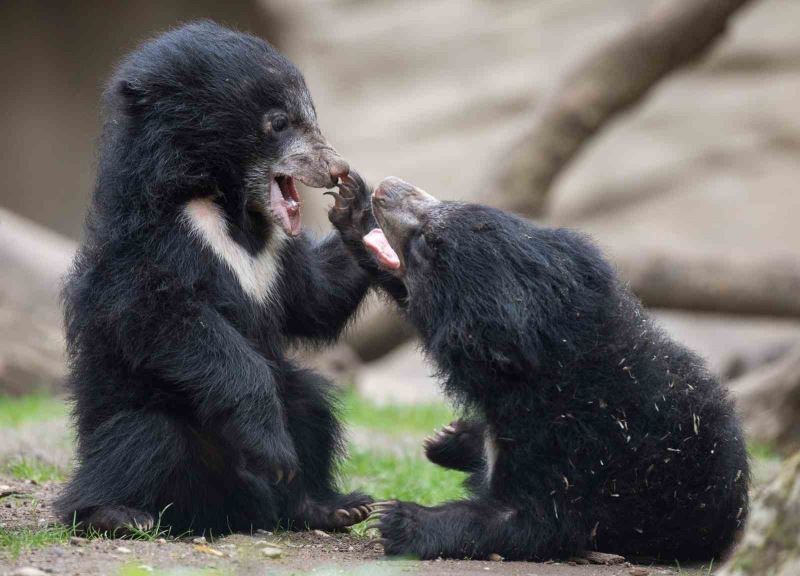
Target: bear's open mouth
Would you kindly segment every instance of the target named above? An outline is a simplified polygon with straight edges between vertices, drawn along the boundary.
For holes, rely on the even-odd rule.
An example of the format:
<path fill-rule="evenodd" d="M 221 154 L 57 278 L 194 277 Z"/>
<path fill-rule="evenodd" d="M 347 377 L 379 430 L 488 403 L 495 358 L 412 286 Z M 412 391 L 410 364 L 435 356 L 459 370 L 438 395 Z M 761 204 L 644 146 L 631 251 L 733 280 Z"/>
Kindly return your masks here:
<path fill-rule="evenodd" d="M 284 230 L 291 236 L 297 236 L 301 231 L 301 202 L 292 177 L 287 175 L 276 174 L 272 179 L 270 185 L 270 207 L 273 214 L 279 221 Z"/>

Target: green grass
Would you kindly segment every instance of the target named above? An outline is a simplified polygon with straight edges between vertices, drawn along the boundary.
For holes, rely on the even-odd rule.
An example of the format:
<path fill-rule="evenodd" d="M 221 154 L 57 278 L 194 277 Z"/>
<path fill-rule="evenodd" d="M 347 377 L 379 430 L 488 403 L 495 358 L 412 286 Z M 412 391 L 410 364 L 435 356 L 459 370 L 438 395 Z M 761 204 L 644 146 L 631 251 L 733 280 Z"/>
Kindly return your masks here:
<path fill-rule="evenodd" d="M 68 406 L 62 399 L 40 394 L 17 397 L 0 395 L 0 428 L 15 428 L 25 423 L 52 419 L 64 416 L 68 413 Z"/>
<path fill-rule="evenodd" d="M 466 493 L 462 485 L 466 474 L 441 468 L 430 463 L 424 457 L 420 446 L 405 453 L 397 453 L 397 437 L 406 436 L 419 439 L 419 443 L 435 429 L 448 423 L 456 417 L 454 411 L 444 403 L 412 406 L 402 405 L 378 406 L 353 392 L 348 392 L 344 398 L 343 417 L 348 427 L 365 430 L 377 437 L 384 436 L 386 440 L 386 449 L 380 448 L 382 442 L 377 442 L 368 449 L 357 446 L 350 446 L 349 456 L 339 469 L 344 491 L 358 490 L 370 494 L 377 500 L 399 499 L 412 501 L 425 505 L 434 505 L 445 501 L 464 497 Z M 363 535 L 366 529 L 365 524 L 354 527 L 354 534 Z"/>
<path fill-rule="evenodd" d="M 65 544 L 70 537 L 78 535 L 89 540 L 107 538 L 109 534 L 99 532 L 91 528 L 87 531 L 79 532 L 79 526 L 73 523 L 72 525 L 55 524 L 39 529 L 27 528 L 0 528 L 0 556 L 9 555 L 13 558 L 17 557 L 22 551 L 58 544 Z M 170 537 L 169 531 L 161 528 L 161 521 L 162 511 L 155 526 L 147 531 L 130 528 L 130 533 L 119 539 L 126 540 L 137 540 L 152 541 L 162 537 Z M 35 500 L 33 506 L 38 505 Z M 206 572 L 196 572 L 200 574 Z"/>
<path fill-rule="evenodd" d="M 0 428 L 17 428 L 25 424 L 61 418 L 66 416 L 69 410 L 65 400 L 56 397 L 38 394 L 15 397 L 0 395 Z M 30 480 L 38 483 L 63 480 L 66 475 L 64 471 L 55 466 L 32 459 L 23 457 L 0 463 L 0 474 L 8 475 L 20 480 Z"/>
<path fill-rule="evenodd" d="M 423 458 L 411 455 L 399 456 L 383 454 L 373 451 L 364 451 L 351 448 L 350 458 L 342 465 L 342 473 L 346 489 L 357 489 L 370 494 L 378 500 L 394 499 L 411 500 L 424 505 L 432 505 L 451 499 L 463 497 L 465 493 L 462 484 L 466 474 L 441 468 L 432 464 Z"/>
<path fill-rule="evenodd" d="M 12 558 L 16 558 L 22 551 L 35 548 L 64 543 L 75 533 L 72 526 L 54 525 L 42 529 L 22 528 L 12 529 L 0 528 L 0 550 L 8 553 Z"/>
<path fill-rule="evenodd" d="M 412 432 L 420 432 L 427 435 L 434 429 L 447 424 L 455 418 L 454 411 L 444 403 L 421 405 L 397 405 L 381 406 L 377 405 L 351 391 L 344 395 L 343 417 L 348 425 L 367 428 L 389 434 L 400 435 Z"/>
<path fill-rule="evenodd" d="M 357 489 L 370 494 L 378 500 L 393 499 L 411 500 L 426 505 L 436 504 L 451 499 L 463 497 L 465 493 L 462 486 L 466 474 L 443 469 L 425 460 L 420 447 L 405 454 L 396 454 L 394 448 L 397 444 L 392 439 L 398 436 L 418 437 L 420 442 L 435 429 L 445 425 L 456 417 L 452 409 L 443 403 L 423 405 L 398 405 L 378 406 L 353 392 L 345 394 L 343 416 L 348 426 L 366 429 L 371 433 L 385 436 L 387 441 L 385 450 L 373 447 L 368 450 L 351 445 L 348 460 L 343 463 L 340 471 L 346 489 Z"/>
<path fill-rule="evenodd" d="M 748 444 L 748 451 L 752 459 L 757 459 L 770 460 L 781 459 L 780 454 L 775 451 L 772 447 L 766 444 L 751 441 Z"/>
<path fill-rule="evenodd" d="M 0 472 L 22 480 L 30 480 L 39 484 L 50 481 L 59 481 L 64 480 L 66 476 L 65 472 L 56 466 L 33 459 L 21 458 L 5 463 L 0 466 Z"/>

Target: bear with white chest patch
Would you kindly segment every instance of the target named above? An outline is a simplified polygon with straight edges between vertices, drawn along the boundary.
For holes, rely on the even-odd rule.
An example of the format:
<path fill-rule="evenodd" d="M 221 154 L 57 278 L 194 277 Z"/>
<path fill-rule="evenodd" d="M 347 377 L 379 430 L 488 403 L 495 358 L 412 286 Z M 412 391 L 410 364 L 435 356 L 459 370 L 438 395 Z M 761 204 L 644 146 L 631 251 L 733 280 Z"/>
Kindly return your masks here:
<path fill-rule="evenodd" d="M 142 45 L 122 62 L 107 88 L 105 125 L 100 147 L 98 174 L 85 235 L 64 290 L 66 330 L 71 369 L 69 378 L 78 433 L 78 466 L 56 505 L 64 521 L 111 532 L 151 527 L 162 512 L 161 525 L 178 534 L 186 531 L 222 533 L 274 527 L 340 529 L 365 519 L 372 499 L 362 494 L 341 494 L 335 489 L 334 467 L 343 450 L 330 382 L 288 360 L 284 350 L 295 340 L 331 341 L 337 337 L 362 300 L 371 277 L 357 265 L 337 233 L 317 242 L 301 230 L 301 204 L 295 181 L 319 188 L 332 187 L 348 176 L 349 167 L 320 133 L 312 101 L 299 70 L 262 40 L 205 21 L 178 28 Z"/>

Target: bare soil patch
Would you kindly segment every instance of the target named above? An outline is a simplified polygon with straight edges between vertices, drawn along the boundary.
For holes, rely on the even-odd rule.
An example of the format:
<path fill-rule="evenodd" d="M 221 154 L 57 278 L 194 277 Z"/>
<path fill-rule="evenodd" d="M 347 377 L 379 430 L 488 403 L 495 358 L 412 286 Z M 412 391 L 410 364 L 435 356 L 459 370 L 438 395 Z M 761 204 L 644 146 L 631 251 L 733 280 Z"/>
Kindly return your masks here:
<path fill-rule="evenodd" d="M 319 532 L 272 533 L 260 531 L 251 535 L 240 534 L 202 541 L 189 537 L 177 539 L 139 540 L 98 538 L 89 540 L 73 538 L 43 547 L 22 550 L 15 558 L 10 550 L 0 549 L 0 574 L 11 575 L 23 568 L 32 567 L 49 574 L 68 575 L 86 575 L 167 573 L 252 574 L 354 574 L 358 575 L 435 574 L 467 576 L 493 574 L 516 576 L 639 576 L 679 574 L 690 575 L 703 573 L 699 567 L 679 570 L 669 566 L 644 566 L 627 563 L 614 566 L 582 565 L 575 563 L 541 563 L 462 561 L 415 561 L 386 559 L 380 546 L 367 538 L 349 534 L 330 534 Z M 0 527 L 4 530 L 43 530 L 55 523 L 51 505 L 59 489 L 59 483 L 36 484 L 0 476 Z"/>

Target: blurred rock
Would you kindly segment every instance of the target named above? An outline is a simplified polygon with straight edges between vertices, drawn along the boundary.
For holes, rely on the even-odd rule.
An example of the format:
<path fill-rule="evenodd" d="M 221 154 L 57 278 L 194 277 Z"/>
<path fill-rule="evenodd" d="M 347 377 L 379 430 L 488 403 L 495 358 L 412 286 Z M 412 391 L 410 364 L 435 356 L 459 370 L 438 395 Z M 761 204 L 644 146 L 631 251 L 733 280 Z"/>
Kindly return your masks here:
<path fill-rule="evenodd" d="M 800 341 L 800 321 L 708 314 L 690 313 L 678 311 L 652 310 L 652 314 L 663 328 L 674 338 L 699 354 L 706 359 L 712 371 L 723 379 L 728 379 L 739 376 L 777 358 L 795 343 Z"/>
<path fill-rule="evenodd" d="M 749 437 L 786 455 L 792 454 L 800 449 L 800 370 L 800 340 L 790 351 L 775 361 L 770 363 L 731 382 L 730 387 L 736 398 L 737 408 Z"/>
<path fill-rule="evenodd" d="M 436 380 L 433 376 L 433 370 L 426 362 L 415 341 L 411 341 L 395 349 L 384 357 L 365 366 L 357 376 L 357 391 L 379 405 L 392 403 L 407 404 L 421 404 L 442 401 L 442 395 Z"/>
<path fill-rule="evenodd" d="M 355 381 L 357 373 L 361 366 L 361 360 L 351 347 L 341 340 L 340 342 L 331 347 L 326 347 L 318 350 L 312 349 L 300 351 L 295 356 L 300 366 L 314 370 L 343 388 L 352 385 Z"/>
<path fill-rule="evenodd" d="M 776 477 L 758 493 L 751 506 L 749 517 L 743 538 L 738 548 L 728 562 L 717 572 L 717 576 L 795 576 L 800 573 L 800 500 L 800 452 L 792 458 L 787 460 Z"/>
<path fill-rule="evenodd" d="M 357 323 L 358 329 L 348 331 L 343 339 L 355 350 L 359 357 L 365 361 L 371 361 L 381 357 L 408 340 L 413 337 L 414 330 L 402 316 L 394 303 L 388 302 L 388 298 L 373 293 L 368 296 L 360 311 Z"/>
<path fill-rule="evenodd" d="M 62 277 L 69 267 L 75 248 L 75 243 L 31 221 L 0 208 L 0 332 L 0 393 L 19 394 L 37 391 L 52 391 L 60 389 L 65 372 L 61 313 L 58 294 Z"/>

